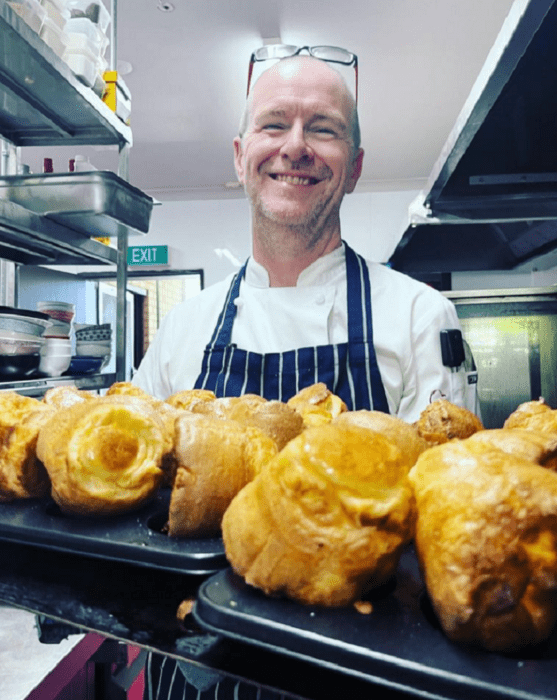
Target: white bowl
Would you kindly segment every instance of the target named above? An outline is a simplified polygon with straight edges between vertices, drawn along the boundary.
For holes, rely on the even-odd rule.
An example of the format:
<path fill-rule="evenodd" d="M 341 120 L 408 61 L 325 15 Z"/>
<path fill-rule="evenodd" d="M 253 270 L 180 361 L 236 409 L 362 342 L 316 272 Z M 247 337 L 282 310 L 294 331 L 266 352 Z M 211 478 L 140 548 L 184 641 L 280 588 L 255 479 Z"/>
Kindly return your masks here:
<path fill-rule="evenodd" d="M 93 356 L 97 357 L 102 356 L 106 356 L 111 354 L 111 341 L 105 342 L 92 342 L 86 343 L 80 342 L 76 342 L 76 355 L 83 356 Z"/>
<path fill-rule="evenodd" d="M 63 352 L 71 352 L 72 346 L 72 342 L 70 338 L 60 337 L 52 337 L 48 336 L 44 338 L 43 352 L 50 352 L 54 353 Z"/>
<path fill-rule="evenodd" d="M 49 354 L 41 353 L 39 368 L 39 372 L 43 373 L 51 377 L 57 377 L 62 375 L 68 368 L 71 362 L 71 353 L 58 355 L 58 354 L 53 355 Z"/>

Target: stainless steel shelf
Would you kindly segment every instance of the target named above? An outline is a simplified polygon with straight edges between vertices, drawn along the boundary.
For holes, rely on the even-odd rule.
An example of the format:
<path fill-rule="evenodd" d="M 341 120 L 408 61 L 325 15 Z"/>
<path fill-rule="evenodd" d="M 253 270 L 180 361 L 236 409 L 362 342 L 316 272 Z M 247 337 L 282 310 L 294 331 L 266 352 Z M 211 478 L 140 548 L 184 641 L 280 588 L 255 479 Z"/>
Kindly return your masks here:
<path fill-rule="evenodd" d="M 117 264 L 118 251 L 83 234 L 61 225 L 44 216 L 36 214 L 12 202 L 0 200 L 0 258 L 23 264 Z"/>
<path fill-rule="evenodd" d="M 21 395 L 40 397 L 49 389 L 58 386 L 75 386 L 79 389 L 84 390 L 98 390 L 108 388 L 116 381 L 116 375 L 113 373 L 99 373 L 101 374 L 66 376 L 51 378 L 35 378 L 20 380 L 15 380 L 8 382 L 0 382 L 0 392 L 5 391 L 16 391 Z"/>
<path fill-rule="evenodd" d="M 14 12 L 4 0 L 0 0 L 0 104 L 4 106 L 0 111 L 0 134 L 17 146 L 29 146 L 87 144 L 117 144 L 121 146 L 132 143 L 132 130 L 114 114 L 90 88 L 80 82 L 69 68 L 39 36 Z"/>

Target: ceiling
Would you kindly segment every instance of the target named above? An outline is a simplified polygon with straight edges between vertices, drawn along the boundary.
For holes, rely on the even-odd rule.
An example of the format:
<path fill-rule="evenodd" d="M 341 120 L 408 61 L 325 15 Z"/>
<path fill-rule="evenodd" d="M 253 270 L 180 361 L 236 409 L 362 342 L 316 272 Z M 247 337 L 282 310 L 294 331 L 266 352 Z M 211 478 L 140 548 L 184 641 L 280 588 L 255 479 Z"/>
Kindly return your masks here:
<path fill-rule="evenodd" d="M 118 0 L 117 23 L 118 28 L 117 57 L 133 68 L 124 78 L 132 96 L 131 122 L 134 144 L 130 154 L 130 182 L 160 200 L 175 200 L 243 196 L 243 192 L 226 185 L 236 180 L 232 157 L 232 143 L 243 108 L 249 59 L 252 51 L 269 39 L 280 38 L 283 43 L 302 45 L 330 44 L 344 47 L 359 55 L 359 110 L 365 158 L 359 190 L 422 189 L 514 0 L 269 0 Z M 102 169 L 113 155 L 97 148 L 91 160 Z M 354 72 L 351 67 L 346 74 L 347 83 L 353 86 Z M 175 8 L 164 12 L 162 6 Z"/>

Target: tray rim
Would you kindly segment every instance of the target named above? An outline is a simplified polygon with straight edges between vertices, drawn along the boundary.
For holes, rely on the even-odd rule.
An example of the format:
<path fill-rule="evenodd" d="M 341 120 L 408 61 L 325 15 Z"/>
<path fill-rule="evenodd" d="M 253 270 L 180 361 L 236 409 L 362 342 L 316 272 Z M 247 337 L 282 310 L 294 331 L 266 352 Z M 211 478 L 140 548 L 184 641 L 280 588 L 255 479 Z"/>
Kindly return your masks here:
<path fill-rule="evenodd" d="M 192 612 L 198 624 L 209 632 L 309 662 L 313 665 L 331 669 L 364 680 L 400 690 L 421 697 L 443 700 L 459 700 L 472 697 L 476 700 L 555 700 L 557 696 L 557 674 L 551 695 L 540 695 L 531 691 L 481 679 L 390 654 L 371 647 L 366 647 L 329 637 L 321 633 L 300 629 L 301 633 L 297 639 L 295 635 L 288 641 L 294 640 L 295 646 L 290 646 L 276 634 L 284 631 L 287 635 L 296 629 L 290 625 L 260 617 L 254 623 L 254 617 L 238 608 L 239 604 L 225 609 L 212 601 L 206 592 L 208 587 L 222 582 L 223 577 L 232 577 L 232 581 L 242 582 L 241 587 L 265 601 L 263 592 L 246 584 L 241 577 L 229 568 L 216 573 L 202 583 Z M 243 622 L 240 632 L 214 621 L 214 617 L 222 614 L 237 622 Z M 448 640 L 439 629 L 442 644 L 460 654 L 459 647 Z M 302 647 L 311 639 L 320 654 L 305 652 Z M 517 663 L 519 668 L 528 663 L 529 659 L 512 657 L 511 661 Z M 477 654 L 481 657 L 496 657 L 500 655 L 479 650 Z M 264 632 L 261 638 L 249 633 L 255 626 Z M 353 652 L 357 652 L 352 665 L 343 663 Z M 357 667 L 371 662 L 370 671 L 365 671 Z M 317 606 L 308 606 L 308 610 L 328 610 Z M 333 653 L 341 656 L 339 661 L 332 658 Z M 282 600 L 270 598 L 274 605 Z M 268 638 L 275 632 L 272 643 Z M 295 603 L 285 600 L 289 606 Z"/>

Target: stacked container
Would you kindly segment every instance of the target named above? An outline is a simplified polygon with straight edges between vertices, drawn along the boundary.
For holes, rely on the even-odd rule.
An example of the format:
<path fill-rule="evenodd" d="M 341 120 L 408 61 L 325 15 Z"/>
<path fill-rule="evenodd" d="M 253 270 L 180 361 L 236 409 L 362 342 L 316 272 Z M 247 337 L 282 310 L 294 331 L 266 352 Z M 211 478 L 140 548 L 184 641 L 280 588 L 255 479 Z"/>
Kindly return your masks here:
<path fill-rule="evenodd" d="M 66 47 L 65 24 L 69 16 L 69 12 L 65 4 L 65 0 L 40 0 L 41 7 L 44 11 L 44 19 L 39 34 L 45 43 L 50 46 L 57 55 L 62 57 Z"/>
<path fill-rule="evenodd" d="M 63 59 L 80 80 L 92 88 L 101 96 L 104 88 L 104 82 L 103 75 L 107 67 L 105 54 L 109 41 L 106 33 L 110 22 L 110 15 L 101 0 L 66 0 L 66 7 L 69 13 L 69 17 L 64 27 L 66 42 Z"/>

